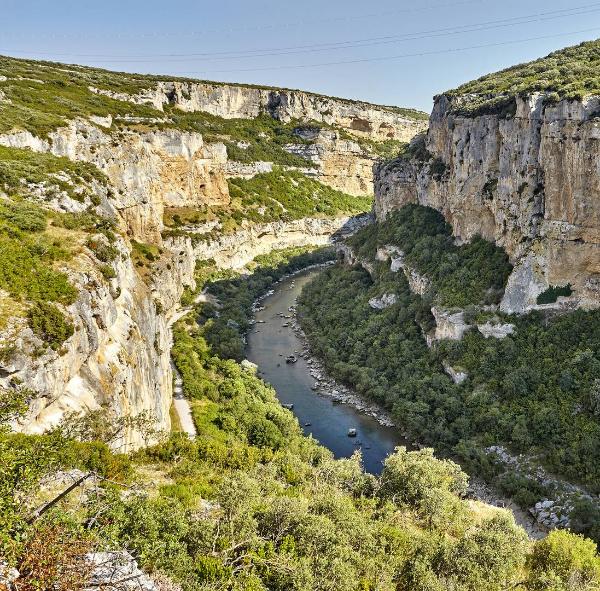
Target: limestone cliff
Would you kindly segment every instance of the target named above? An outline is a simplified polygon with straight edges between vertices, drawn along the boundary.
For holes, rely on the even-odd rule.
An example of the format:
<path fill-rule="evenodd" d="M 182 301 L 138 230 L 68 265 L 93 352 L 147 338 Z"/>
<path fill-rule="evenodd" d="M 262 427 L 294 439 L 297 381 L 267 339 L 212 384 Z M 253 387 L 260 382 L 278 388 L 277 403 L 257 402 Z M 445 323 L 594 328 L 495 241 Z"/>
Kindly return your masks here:
<path fill-rule="evenodd" d="M 367 195 L 372 195 L 372 166 L 381 154 L 397 149 L 427 125 L 421 112 L 323 96 L 301 91 L 187 80 L 167 81 L 163 78 L 110 72 L 93 68 L 0 57 L 0 145 L 9 148 L 0 155 L 0 207 L 23 197 L 60 217 L 65 211 L 97 220 L 84 230 L 46 227 L 58 241 L 69 242 L 69 258 L 43 263 L 66 275 L 79 294 L 73 304 L 56 304 L 75 331 L 55 349 L 34 334 L 28 315 L 34 302 L 26 297 L 20 301 L 0 289 L 0 387 L 22 387 L 33 393 L 28 415 L 15 427 L 38 433 L 58 423 L 67 411 L 81 412 L 107 404 L 117 416 L 154 415 L 160 429 L 168 429 L 172 384 L 169 325 L 176 316 L 184 287 L 193 285 L 196 260 L 210 257 L 223 267 L 241 268 L 257 255 L 288 246 L 321 245 L 361 224 L 342 213 L 362 210 Z M 279 200 L 275 189 L 261 188 L 262 193 L 234 191 L 232 177 L 248 178 L 271 171 L 309 176 L 347 194 L 329 196 L 339 205 L 329 206 L 330 218 L 323 217 L 314 182 L 297 211 L 291 212 Z M 61 168 L 61 161 L 95 166 L 84 191 L 75 195 L 72 180 Z M 41 172 L 29 156 L 24 157 L 24 148 L 52 159 L 52 168 Z M 142 444 L 141 434 L 132 429 L 116 445 L 134 448 Z M 348 196 L 360 196 L 354 208 Z"/>
<path fill-rule="evenodd" d="M 193 241 L 193 235 L 162 240 L 162 209 L 167 205 L 189 206 L 225 202 L 229 199 L 224 174 L 225 155 L 220 145 L 204 145 L 200 135 L 174 131 L 162 133 L 107 135 L 82 121 L 78 121 L 52 135 L 49 141 L 42 142 L 28 134 L 20 133 L 0 137 L 0 144 L 46 150 L 93 162 L 107 174 L 111 182 L 110 195 L 103 194 L 100 208 L 117 222 L 123 233 L 116 245 L 119 250 L 115 277 L 108 280 L 103 277 L 91 251 L 87 248 L 69 271 L 70 280 L 79 288 L 79 299 L 67 309 L 76 329 L 61 351 L 49 351 L 40 357 L 35 352 L 41 344 L 26 325 L 20 325 L 16 335 L 12 325 L 10 334 L 0 335 L 0 339 L 16 339 L 15 354 L 2 360 L 0 384 L 6 386 L 17 382 L 39 394 L 32 401 L 28 415 L 15 427 L 32 433 L 41 432 L 58 423 L 66 412 L 82 412 L 106 403 L 119 416 L 135 416 L 145 412 L 156 418 L 159 429 L 168 429 L 172 386 L 169 321 L 176 312 L 184 287 L 192 286 L 196 259 L 214 258 L 221 267 L 241 268 L 256 256 L 277 248 L 326 244 L 334 233 L 352 225 L 348 218 L 299 220 L 246 226 L 235 233 L 212 240 Z M 131 239 L 158 244 L 163 252 L 150 277 L 143 277 L 133 264 Z M 141 434 L 132 429 L 117 446 L 136 447 L 142 444 Z"/>
<path fill-rule="evenodd" d="M 572 305 L 597 306 L 600 302 L 600 130 L 597 117 L 600 101 L 598 97 L 550 102 L 544 94 L 535 93 L 525 97 L 516 96 L 510 111 L 464 114 L 460 108 L 468 97 L 457 95 L 436 97 L 424 146 L 417 151 L 421 157 L 403 158 L 375 166 L 375 213 L 380 220 L 390 211 L 412 201 L 439 209 L 452 225 L 458 240 L 468 240 L 477 233 L 504 247 L 515 265 L 501 306 L 505 311 L 522 312 L 536 305 L 536 297 L 550 286 L 563 286 L 569 284 L 573 287 Z"/>
<path fill-rule="evenodd" d="M 308 171 L 329 186 L 353 195 L 369 195 L 373 193 L 372 170 L 378 156 L 369 142 L 408 142 L 417 134 L 425 130 L 427 123 L 418 112 L 329 97 L 306 92 L 207 82 L 160 82 L 134 95 L 90 88 L 95 92 L 137 104 L 149 104 L 162 111 L 168 105 L 189 113 L 202 112 L 228 119 L 251 119 L 266 114 L 282 122 L 298 122 L 297 136 L 303 143 L 291 144 L 285 148 L 289 152 L 302 156 L 314 164 L 314 171 Z M 230 165 L 229 175 L 239 174 L 246 177 L 269 168 L 269 163 L 263 163 L 258 168 Z"/>
<path fill-rule="evenodd" d="M 342 128 L 354 135 L 376 140 L 396 139 L 402 141 L 408 141 L 419 131 L 424 129 L 426 122 L 414 119 L 415 111 L 370 104 L 366 102 L 335 98 L 302 91 L 210 82 L 182 81 L 164 82 L 160 81 L 135 95 L 91 88 L 96 92 L 140 104 L 149 104 L 160 110 L 166 105 L 173 105 L 186 112 L 201 111 L 228 119 L 237 118 L 254 118 L 265 112 L 283 122 L 296 121 L 310 121 Z"/>

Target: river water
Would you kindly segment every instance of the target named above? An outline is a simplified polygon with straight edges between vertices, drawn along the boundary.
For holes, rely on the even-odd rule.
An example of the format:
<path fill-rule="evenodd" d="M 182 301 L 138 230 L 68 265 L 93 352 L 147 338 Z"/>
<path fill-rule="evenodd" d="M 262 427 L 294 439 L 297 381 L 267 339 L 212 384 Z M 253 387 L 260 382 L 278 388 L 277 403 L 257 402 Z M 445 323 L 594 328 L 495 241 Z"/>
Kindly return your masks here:
<path fill-rule="evenodd" d="M 358 449 L 362 449 L 364 469 L 373 474 L 381 473 L 383 459 L 398 445 L 406 445 L 406 442 L 395 428 L 383 426 L 376 419 L 366 415 L 349 405 L 336 402 L 329 397 L 312 390 L 315 380 L 310 374 L 310 370 L 305 359 L 299 356 L 296 363 L 286 364 L 285 359 L 288 355 L 303 351 L 303 343 L 290 326 L 284 326 L 290 319 L 281 318 L 279 314 L 290 315 L 288 309 L 294 305 L 304 285 L 317 275 L 320 270 L 311 270 L 285 279 L 275 286 L 274 293 L 263 300 L 264 310 L 259 310 L 255 316 L 257 322 L 249 332 L 246 353 L 247 358 L 258 366 L 260 376 L 274 387 L 281 404 L 293 404 L 293 409 L 306 435 L 310 434 L 331 451 L 337 457 L 349 457 Z M 348 429 L 356 429 L 358 435 L 354 438 L 348 437 Z"/>

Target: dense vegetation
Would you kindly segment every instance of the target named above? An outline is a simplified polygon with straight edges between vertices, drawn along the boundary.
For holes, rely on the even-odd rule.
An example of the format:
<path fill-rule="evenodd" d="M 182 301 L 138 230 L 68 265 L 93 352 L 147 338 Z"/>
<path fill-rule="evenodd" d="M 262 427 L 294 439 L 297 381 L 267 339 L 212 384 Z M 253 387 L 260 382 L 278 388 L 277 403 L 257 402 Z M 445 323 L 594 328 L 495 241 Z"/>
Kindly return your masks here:
<path fill-rule="evenodd" d="M 253 221 L 272 221 L 280 219 L 289 220 L 311 217 L 331 217 L 342 214 L 361 213 L 369 210 L 372 201 L 370 197 L 354 197 L 331 188 L 296 171 L 286 171 L 276 168 L 273 172 L 260 174 L 250 179 L 229 179 L 230 194 L 234 205 L 239 204 L 239 213 L 234 211 L 231 215 L 235 219 L 241 215 Z"/>
<path fill-rule="evenodd" d="M 551 103 L 563 99 L 581 99 L 586 96 L 600 94 L 600 78 L 598 74 L 600 63 L 600 40 L 583 43 L 554 52 L 547 56 L 531 62 L 514 66 L 498 72 L 486 75 L 446 93 L 451 96 L 461 97 L 461 101 L 456 104 L 456 109 L 467 114 L 481 114 L 493 112 L 509 111 L 515 95 L 526 95 L 536 92 L 548 93 L 544 100 Z"/>
<path fill-rule="evenodd" d="M 226 206 L 197 208 L 166 208 L 164 218 L 164 222 L 168 229 L 163 232 L 163 236 L 177 236 L 186 232 L 185 225 L 194 225 L 210 222 L 219 223 L 204 234 L 190 233 L 192 240 L 197 241 L 211 239 L 215 240 L 225 234 L 232 234 L 246 222 L 257 223 L 266 223 L 278 221 L 289 221 L 313 217 L 331 217 L 364 213 L 370 209 L 372 202 L 370 197 L 355 197 L 334 189 L 297 171 L 274 167 L 273 172 L 256 174 L 252 179 L 234 178 L 228 180 L 231 203 Z"/>
<path fill-rule="evenodd" d="M 454 242 L 450 226 L 441 213 L 434 209 L 414 204 L 410 204 L 390 214 L 382 223 L 367 226 L 347 241 L 360 258 L 374 260 L 377 249 L 390 245 L 399 248 L 404 254 L 405 263 L 429 279 L 431 286 L 430 293 L 426 295 L 426 299 L 435 301 L 449 307 L 463 307 L 470 304 L 487 303 L 497 303 L 502 295 L 505 284 L 512 267 L 504 250 L 476 235 L 469 243 L 457 246 Z"/>
<path fill-rule="evenodd" d="M 595 492 L 600 491 L 600 425 L 598 410 L 600 375 L 600 313 L 580 311 L 554 318 L 536 314 L 511 319 L 517 330 L 503 340 L 485 339 L 479 331 L 471 329 L 461 341 L 445 341 L 428 350 L 422 332 L 431 325 L 427 302 L 411 293 L 403 273 L 390 273 L 388 263 L 375 263 L 373 279 L 364 269 L 338 266 L 325 271 L 305 289 L 299 301 L 300 320 L 313 348 L 331 374 L 353 387 L 361 394 L 387 407 L 411 438 L 433 445 L 443 453 L 459 458 L 471 471 L 481 474 L 513 496 L 526 508 L 542 497 L 554 494 L 551 483 L 542 484 L 524 474 L 508 472 L 483 450 L 493 445 L 504 445 L 515 454 L 526 452 L 551 470 L 576 482 L 583 482 Z M 600 539 L 600 514 L 582 498 L 574 526 Z M 396 293 L 397 303 L 383 310 L 372 310 L 367 301 L 384 293 Z M 456 385 L 444 372 L 444 363 L 469 375 L 464 384 Z M 370 231 L 362 234 L 368 241 L 372 235 Z M 352 242 L 359 247 L 356 236 Z"/>
<path fill-rule="evenodd" d="M 12 435 L 0 430 L 0 536 L 2 557 L 20 568 L 22 589 L 68 588 L 75 591 L 84 587 L 84 553 L 111 548 L 130 550 L 148 572 L 167 574 L 187 591 L 224 589 L 255 590 L 318 590 L 475 591 L 501 591 L 511 587 L 531 590 L 592 591 L 600 580 L 600 562 L 593 542 L 566 532 L 553 532 L 545 541 L 531 543 L 506 512 L 462 499 L 468 479 L 454 462 L 435 459 L 429 449 L 411 453 L 400 447 L 387 459 L 380 479 L 362 472 L 359 455 L 338 461 L 312 439 L 304 437 L 294 416 L 279 405 L 271 388 L 236 362 L 219 357 L 205 338 L 207 324 L 197 324 L 206 304 L 199 304 L 194 313 L 176 324 L 174 356 L 192 400 L 198 438 L 193 442 L 176 432 L 159 445 L 129 457 L 112 454 L 100 439 L 111 440 L 118 430 L 101 410 L 82 420 L 73 418 L 52 434 L 41 436 Z M 41 477 L 58 469 L 74 468 L 95 472 L 100 479 L 86 494 L 82 504 L 74 493 L 38 519 L 28 519 L 37 499 L 35 492 Z M 241 281 L 209 285 L 219 275 L 208 263 L 198 268 L 199 283 L 242 302 L 269 286 L 266 276 L 278 276 L 311 261 L 288 250 L 256 261 L 258 276 L 250 289 Z M 0 393 L 0 425 L 21 412 L 26 392 Z M 210 385 L 206 390 L 193 392 L 192 383 Z M 127 483 L 136 481 L 138 490 L 122 491 Z M 261 261 L 271 266 L 262 272 Z"/>

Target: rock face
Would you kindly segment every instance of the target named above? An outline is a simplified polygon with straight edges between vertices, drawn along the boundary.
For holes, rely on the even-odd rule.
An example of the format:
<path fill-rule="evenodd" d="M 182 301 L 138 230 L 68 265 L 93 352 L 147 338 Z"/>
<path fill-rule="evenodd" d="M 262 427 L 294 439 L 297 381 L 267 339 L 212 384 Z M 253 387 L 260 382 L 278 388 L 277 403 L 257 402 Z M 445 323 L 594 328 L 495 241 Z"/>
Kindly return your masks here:
<path fill-rule="evenodd" d="M 65 310 L 76 330 L 60 351 L 49 350 L 39 357 L 40 342 L 25 323 L 12 322 L 10 332 L 0 334 L 0 345 L 6 342 L 15 343 L 14 353 L 0 362 L 0 387 L 18 383 L 38 394 L 31 402 L 28 414 L 13 425 L 15 429 L 29 433 L 40 433 L 58 424 L 68 412 L 82 413 L 107 404 L 117 416 L 136 416 L 144 414 L 156 420 L 156 427 L 162 431 L 170 428 L 169 410 L 172 397 L 172 371 L 170 365 L 170 325 L 185 286 L 193 286 L 195 260 L 213 258 L 219 266 L 239 269 L 260 254 L 290 246 L 324 245 L 334 238 L 353 231 L 371 218 L 309 219 L 244 226 L 235 233 L 210 241 L 194 241 L 191 236 L 162 239 L 164 207 L 195 207 L 226 204 L 230 201 L 226 179 L 229 172 L 225 147 L 222 143 L 206 144 L 200 134 L 174 130 L 137 133 L 132 131 L 109 132 L 84 120 L 78 120 L 42 139 L 23 131 L 0 136 L 0 145 L 30 149 L 93 163 L 108 176 L 109 187 L 96 187 L 97 209 L 114 221 L 119 232 L 114 245 L 119 253 L 113 265 L 116 276 L 110 279 L 103 277 L 100 266 L 89 249 L 84 248 L 67 271 L 79 294 L 77 301 Z M 161 248 L 160 260 L 155 263 L 151 278 L 143 279 L 132 260 L 133 240 Z M 142 434 L 132 427 L 113 445 L 121 451 L 147 444 Z M 57 208 L 77 210 L 82 206 L 72 200 L 67 204 L 56 204 Z"/>
<path fill-rule="evenodd" d="M 386 293 L 381 296 L 377 298 L 372 298 L 368 301 L 370 308 L 381 310 L 386 308 L 395 304 L 397 300 L 396 294 L 392 293 Z"/>
<path fill-rule="evenodd" d="M 600 302 L 600 132 L 596 117 L 600 104 L 599 97 L 548 104 L 543 95 L 536 94 L 515 100 L 514 115 L 492 114 L 469 116 L 457 114 L 461 98 L 442 95 L 436 98 L 425 142 L 430 160 L 397 160 L 375 166 L 375 213 L 380 220 L 389 212 L 407 203 L 418 203 L 438 209 L 452 225 L 458 240 L 468 240 L 478 233 L 505 248 L 515 266 L 501 308 L 508 312 L 522 312 L 536 305 L 536 296 L 550 286 L 572 285 L 573 298 L 580 306 L 597 306 Z"/>
<path fill-rule="evenodd" d="M 283 122 L 299 121 L 300 125 L 296 131 L 299 138 L 311 143 L 290 144 L 285 148 L 291 153 L 301 156 L 314 164 L 314 170 L 306 171 L 328 186 L 355 196 L 373 194 L 373 165 L 378 159 L 370 149 L 346 136 L 378 141 L 394 140 L 407 142 L 427 127 L 426 120 L 407 117 L 398 109 L 361 102 L 332 98 L 305 92 L 213 83 L 179 82 L 161 82 L 136 96 L 91 88 L 98 93 L 137 104 L 150 104 L 161 111 L 168 104 L 187 112 L 203 112 L 229 119 L 235 118 L 250 119 L 266 114 Z M 227 163 L 227 175 L 248 178 L 271 169 L 273 163 L 257 163 L 251 164 Z M 343 138 L 338 129 L 345 131 Z M 337 130 L 325 126 L 336 126 Z M 301 123 L 310 123 L 310 127 Z"/>
<path fill-rule="evenodd" d="M 470 330 L 471 326 L 464 320 L 464 311 L 451 311 L 432 307 L 431 311 L 435 319 L 436 326 L 435 331 L 434 340 L 450 339 L 451 340 L 460 340 L 466 331 Z"/>
<path fill-rule="evenodd" d="M 300 156 L 312 162 L 315 168 L 315 176 L 323 183 L 333 188 L 352 195 L 373 195 L 373 166 L 378 159 L 354 140 L 341 138 L 338 131 L 320 128 L 301 128 L 296 129 L 296 134 L 301 138 L 312 143 L 292 144 L 285 147 L 287 151 Z"/>
<path fill-rule="evenodd" d="M 309 121 L 342 127 L 354 135 L 379 140 L 395 139 L 408 142 L 413 136 L 426 128 L 426 121 L 411 119 L 394 107 L 385 107 L 364 102 L 347 100 L 301 91 L 207 82 L 183 82 L 161 82 L 137 95 L 130 95 L 97 89 L 90 89 L 96 92 L 138 104 L 150 104 L 161 111 L 165 105 L 173 105 L 186 112 L 200 111 L 228 119 L 237 118 L 254 118 L 266 113 L 283 122 L 298 120 Z"/>
<path fill-rule="evenodd" d="M 196 207 L 202 205 L 221 205 L 229 203 L 229 194 L 225 175 L 227 155 L 224 144 L 205 144 L 201 134 L 172 130 L 138 133 L 127 131 L 112 134 L 106 133 L 84 120 L 76 120 L 68 126 L 50 134 L 49 140 L 40 140 L 26 131 L 0 136 L 0 145 L 22 148 L 26 147 L 36 151 L 50 152 L 56 155 L 91 162 L 106 174 L 115 190 L 106 206 L 122 219 L 129 235 L 136 240 L 149 242 L 160 243 L 164 207 Z"/>
<path fill-rule="evenodd" d="M 393 245 L 387 245 L 377 250 L 376 259 L 382 261 L 390 261 L 390 270 L 393 272 L 403 271 L 405 275 L 412 292 L 422 296 L 430 289 L 431 284 L 428 278 L 420 273 L 415 269 L 406 264 L 403 251 Z"/>

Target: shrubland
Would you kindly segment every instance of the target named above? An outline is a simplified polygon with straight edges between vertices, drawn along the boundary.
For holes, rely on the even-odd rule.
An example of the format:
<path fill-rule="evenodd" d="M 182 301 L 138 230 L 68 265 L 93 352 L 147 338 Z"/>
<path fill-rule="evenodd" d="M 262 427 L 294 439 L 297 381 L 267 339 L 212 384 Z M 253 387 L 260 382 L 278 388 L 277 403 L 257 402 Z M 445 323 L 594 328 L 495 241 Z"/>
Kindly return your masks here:
<path fill-rule="evenodd" d="M 84 245 L 89 247 L 99 261 L 106 263 L 103 269 L 104 276 L 112 276 L 115 272 L 109 264 L 114 258 L 116 251 L 110 244 L 115 237 L 111 220 L 98 216 L 90 199 L 96 188 L 106 187 L 108 181 L 104 175 L 91 165 L 47 154 L 37 154 L 25 149 L 0 147 L 0 288 L 12 302 L 13 316 L 26 316 L 34 333 L 52 348 L 57 349 L 74 331 L 61 306 L 71 305 L 77 297 L 77 290 L 68 278 L 67 271 Z M 64 213 L 52 209 L 48 201 L 60 195 L 88 205 L 84 211 L 77 213 Z"/>
<path fill-rule="evenodd" d="M 499 296 L 509 268 L 504 253 L 480 240 L 456 248 L 448 238 L 443 221 L 426 209 L 416 216 L 418 206 L 408 206 L 390 219 L 390 227 L 369 227 L 349 240 L 356 252 L 365 257 L 372 257 L 377 245 L 396 244 L 407 251 L 405 260 L 433 278 L 433 292 L 423 298 L 411 292 L 403 272 L 391 273 L 388 263 L 372 261 L 374 277 L 359 267 L 351 268 L 340 265 L 327 269 L 305 288 L 299 300 L 299 318 L 313 350 L 333 376 L 389 409 L 410 438 L 436 447 L 441 453 L 459 459 L 470 472 L 480 474 L 526 507 L 543 497 L 552 498 L 557 492 L 551 480 L 539 481 L 518 470 L 506 469 L 494 454 L 484 450 L 501 445 L 516 456 L 523 453 L 536 465 L 543 464 L 550 472 L 584 485 L 592 494 L 600 491 L 599 450 L 600 424 L 596 400 L 600 374 L 600 312 L 582 310 L 558 316 L 535 313 L 509 319 L 516 331 L 502 340 L 486 338 L 476 329 L 469 330 L 460 341 L 441 341 L 428 349 L 424 335 L 433 325 L 429 310 L 432 301 L 446 303 L 484 303 L 491 289 Z M 598 538 L 600 520 L 593 503 L 581 498 L 572 526 Z M 382 310 L 371 309 L 368 300 L 390 292 L 397 295 L 396 303 Z M 468 379 L 458 386 L 444 371 L 445 365 L 467 373 Z M 448 256 L 464 262 L 465 275 L 460 265 L 438 275 Z"/>
<path fill-rule="evenodd" d="M 377 249 L 390 245 L 402 250 L 405 264 L 428 278 L 431 286 L 430 291 L 425 297 L 447 307 L 464 307 L 470 304 L 490 304 L 498 302 L 512 268 L 505 251 L 477 235 L 467 244 L 455 245 L 450 225 L 446 222 L 442 214 L 435 209 L 414 204 L 409 204 L 390 214 L 383 222 L 367 226 L 349 239 L 348 243 L 360 257 L 371 260 L 375 258 Z"/>
<path fill-rule="evenodd" d="M 192 240 L 206 240 L 217 239 L 224 234 L 231 234 L 244 225 L 250 223 L 256 224 L 283 221 L 287 222 L 307 218 L 321 218 L 360 214 L 369 210 L 372 204 L 372 198 L 368 196 L 355 197 L 334 189 L 298 171 L 275 167 L 272 172 L 258 174 L 250 179 L 234 178 L 228 180 L 231 203 L 225 206 L 197 208 L 169 208 L 165 210 L 164 221 L 168 229 L 163 232 L 164 237 L 179 235 L 186 232 L 185 226 L 213 222 L 219 222 L 216 226 L 204 234 L 190 233 Z"/>
<path fill-rule="evenodd" d="M 257 222 L 266 222 L 278 220 L 291 220 L 309 217 L 333 217 L 337 215 L 363 213 L 371 208 L 372 200 L 369 196 L 355 197 L 331 188 L 297 171 L 285 170 L 275 168 L 272 172 L 259 174 L 250 179 L 235 178 L 229 180 L 230 193 L 234 208 L 240 208 L 230 214 L 238 222 L 242 218 Z"/>
<path fill-rule="evenodd" d="M 358 455 L 337 461 L 313 439 L 304 437 L 294 416 L 278 404 L 273 390 L 250 371 L 217 355 L 206 339 L 201 305 L 175 326 L 174 360 L 182 367 L 184 387 L 205 382 L 206 388 L 191 393 L 198 438 L 193 442 L 181 434 L 173 434 L 160 444 L 127 457 L 116 455 L 94 437 L 105 436 L 107 419 L 90 421 L 97 428 L 61 429 L 44 436 L 0 434 L 0 462 L 3 485 L 13 479 L 18 486 L 0 486 L 0 516 L 8 559 L 25 573 L 22 584 L 51 586 L 69 579 L 84 553 L 91 549 L 126 548 L 152 573 L 163 573 L 187 590 L 229 589 L 414 590 L 498 591 L 510 588 L 532 589 L 593 590 L 600 579 L 600 562 L 592 543 L 568 532 L 553 532 L 545 541 L 530 542 L 508 513 L 464 499 L 467 477 L 453 461 L 436 459 L 429 449 L 411 453 L 400 447 L 387 459 L 380 478 L 364 473 Z M 30 499 L 42 474 L 70 467 L 92 470 L 110 481 L 101 479 L 84 504 L 61 502 L 34 522 L 28 522 L 29 504 L 16 502 L 24 495 Z M 15 395 L 0 399 L 3 421 L 20 411 Z M 197 270 L 208 288 L 216 273 L 206 264 Z M 294 259 L 288 253 L 271 258 L 275 274 L 280 260 L 286 268 Z M 35 466 L 23 481 L 18 479 L 23 462 Z M 138 492 L 125 487 L 136 481 Z M 69 439 L 76 432 L 83 441 Z"/>
<path fill-rule="evenodd" d="M 514 115 L 515 97 L 528 95 L 538 92 L 545 93 L 544 101 L 551 104 L 563 99 L 572 100 L 580 100 L 587 96 L 600 94 L 600 76 L 598 76 L 598 66 L 600 62 L 600 41 L 595 40 L 562 49 L 551 53 L 547 56 L 527 63 L 521 64 L 484 76 L 445 93 L 451 97 L 458 99 L 453 107 L 457 112 L 470 116 L 492 113 Z"/>

